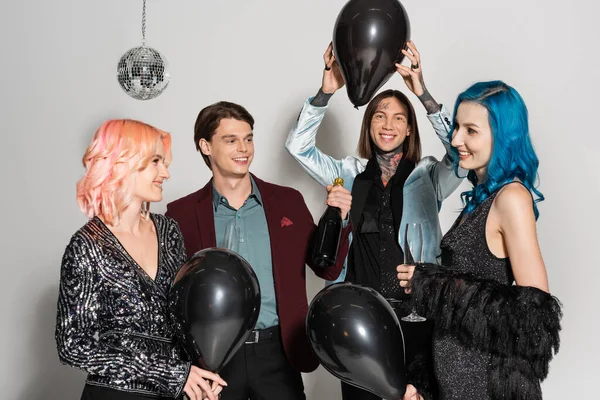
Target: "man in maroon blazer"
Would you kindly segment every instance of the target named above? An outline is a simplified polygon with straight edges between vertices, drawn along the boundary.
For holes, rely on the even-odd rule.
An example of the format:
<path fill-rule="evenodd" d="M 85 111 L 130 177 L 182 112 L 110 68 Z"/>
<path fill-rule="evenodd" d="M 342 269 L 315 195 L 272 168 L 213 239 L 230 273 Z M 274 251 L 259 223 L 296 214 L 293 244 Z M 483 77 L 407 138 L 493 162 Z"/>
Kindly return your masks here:
<path fill-rule="evenodd" d="M 195 125 L 194 140 L 206 163 L 213 173 L 213 178 L 200 190 L 167 205 L 167 215 L 179 222 L 188 256 L 204 248 L 235 244 L 235 249 L 250 263 L 257 275 L 261 289 L 261 308 L 256 327 L 248 341 L 220 373 L 227 384 L 222 393 L 222 400 L 283 400 L 306 399 L 300 372 L 310 372 L 317 368 L 318 362 L 306 337 L 305 322 L 308 307 L 305 282 L 306 264 L 322 279 L 333 280 L 340 274 L 347 251 L 350 226 L 344 228 L 335 267 L 321 268 L 312 264 L 309 249 L 316 226 L 301 194 L 295 189 L 264 182 L 248 172 L 254 155 L 253 130 L 254 120 L 247 110 L 235 103 L 220 102 L 207 107 L 200 112 Z M 341 209 L 344 220 L 350 210 L 351 196 L 349 191 L 340 186 L 328 187 L 327 204 Z"/>

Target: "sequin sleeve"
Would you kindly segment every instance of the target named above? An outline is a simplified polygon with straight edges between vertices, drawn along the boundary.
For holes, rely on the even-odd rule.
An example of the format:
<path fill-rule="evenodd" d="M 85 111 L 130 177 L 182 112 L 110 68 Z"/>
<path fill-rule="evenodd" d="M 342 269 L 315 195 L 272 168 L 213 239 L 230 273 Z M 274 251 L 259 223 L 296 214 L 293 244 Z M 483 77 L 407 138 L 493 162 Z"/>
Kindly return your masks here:
<path fill-rule="evenodd" d="M 183 362 L 174 351 L 168 354 L 152 351 L 152 345 L 142 351 L 132 349 L 125 346 L 113 347 L 104 340 L 98 339 L 100 302 L 99 295 L 100 281 L 97 269 L 98 254 L 96 245 L 86 236 L 75 234 L 66 249 L 62 261 L 55 336 L 59 358 L 62 363 L 81 369 L 94 376 L 108 376 L 125 387 L 132 382 L 148 382 L 159 388 L 161 392 L 168 393 L 176 397 L 181 394 L 190 369 L 189 363 Z"/>
<path fill-rule="evenodd" d="M 178 262 L 178 269 L 186 262 L 188 258 L 182 233 L 177 222 L 173 219 L 170 219 L 175 226 L 175 235 L 176 241 L 175 248 L 177 256 Z"/>

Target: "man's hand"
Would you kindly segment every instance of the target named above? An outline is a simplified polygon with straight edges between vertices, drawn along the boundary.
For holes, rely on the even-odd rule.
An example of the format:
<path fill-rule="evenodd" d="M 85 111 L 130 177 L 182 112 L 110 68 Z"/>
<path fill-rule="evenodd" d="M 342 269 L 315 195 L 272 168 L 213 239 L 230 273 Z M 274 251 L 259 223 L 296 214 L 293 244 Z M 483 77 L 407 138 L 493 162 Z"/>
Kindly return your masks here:
<path fill-rule="evenodd" d="M 404 49 L 401 52 L 411 61 L 411 67 L 399 64 L 395 64 L 397 72 L 401 75 L 405 83 L 411 92 L 412 92 L 418 97 L 424 94 L 426 90 L 424 82 L 420 55 L 412 41 L 407 42 L 408 50 Z"/>
<path fill-rule="evenodd" d="M 325 65 L 323 72 L 322 87 L 322 91 L 327 94 L 332 94 L 339 89 L 344 86 L 345 83 L 339 66 L 333 53 L 333 45 L 334 44 L 330 43 L 323 57 Z"/>
<path fill-rule="evenodd" d="M 352 200 L 351 192 L 342 186 L 338 185 L 335 186 L 329 185 L 327 187 L 328 194 L 325 203 L 330 206 L 339 208 L 341 210 L 341 214 L 342 220 L 346 219 L 348 212 L 350 211 Z"/>

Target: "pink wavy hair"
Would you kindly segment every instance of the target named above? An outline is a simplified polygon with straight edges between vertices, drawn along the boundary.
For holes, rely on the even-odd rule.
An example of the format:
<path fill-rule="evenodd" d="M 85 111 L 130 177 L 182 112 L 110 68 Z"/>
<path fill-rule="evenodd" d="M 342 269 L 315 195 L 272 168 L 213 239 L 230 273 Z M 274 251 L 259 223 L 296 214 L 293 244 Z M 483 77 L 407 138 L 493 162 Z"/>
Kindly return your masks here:
<path fill-rule="evenodd" d="M 143 122 L 132 120 L 108 120 L 101 125 L 95 133 L 93 138 L 82 159 L 83 164 L 86 169 L 84 176 L 77 182 L 77 201 L 82 212 L 89 218 L 98 216 L 105 222 L 112 225 L 117 223 L 123 211 L 132 201 L 132 174 L 147 167 L 156 153 L 159 140 L 163 143 L 165 150 L 165 163 L 170 161 L 171 138 L 169 134 Z"/>

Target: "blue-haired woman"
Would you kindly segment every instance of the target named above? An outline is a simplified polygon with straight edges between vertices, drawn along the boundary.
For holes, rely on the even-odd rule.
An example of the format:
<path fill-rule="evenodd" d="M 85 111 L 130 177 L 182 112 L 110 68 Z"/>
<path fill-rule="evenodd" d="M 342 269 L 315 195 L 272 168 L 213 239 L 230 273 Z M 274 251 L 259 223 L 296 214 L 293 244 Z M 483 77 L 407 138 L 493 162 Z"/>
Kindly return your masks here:
<path fill-rule="evenodd" d="M 409 280 L 417 310 L 422 315 L 435 321 L 434 346 L 434 362 L 441 398 L 446 400 L 491 399 L 542 399 L 540 383 L 547 375 L 549 361 L 558 349 L 561 312 L 558 300 L 549 294 L 548 280 L 536 233 L 536 220 L 539 214 L 536 203 L 545 199 L 535 187 L 539 162 L 529 136 L 527 107 L 515 89 L 500 81 L 476 83 L 458 96 L 454 112 L 454 124 L 451 136 L 453 150 L 458 156 L 457 167 L 469 170 L 468 177 L 474 188 L 462 194 L 465 208 L 441 242 L 443 268 L 430 265 L 399 274 L 402 286 L 406 286 Z"/>

